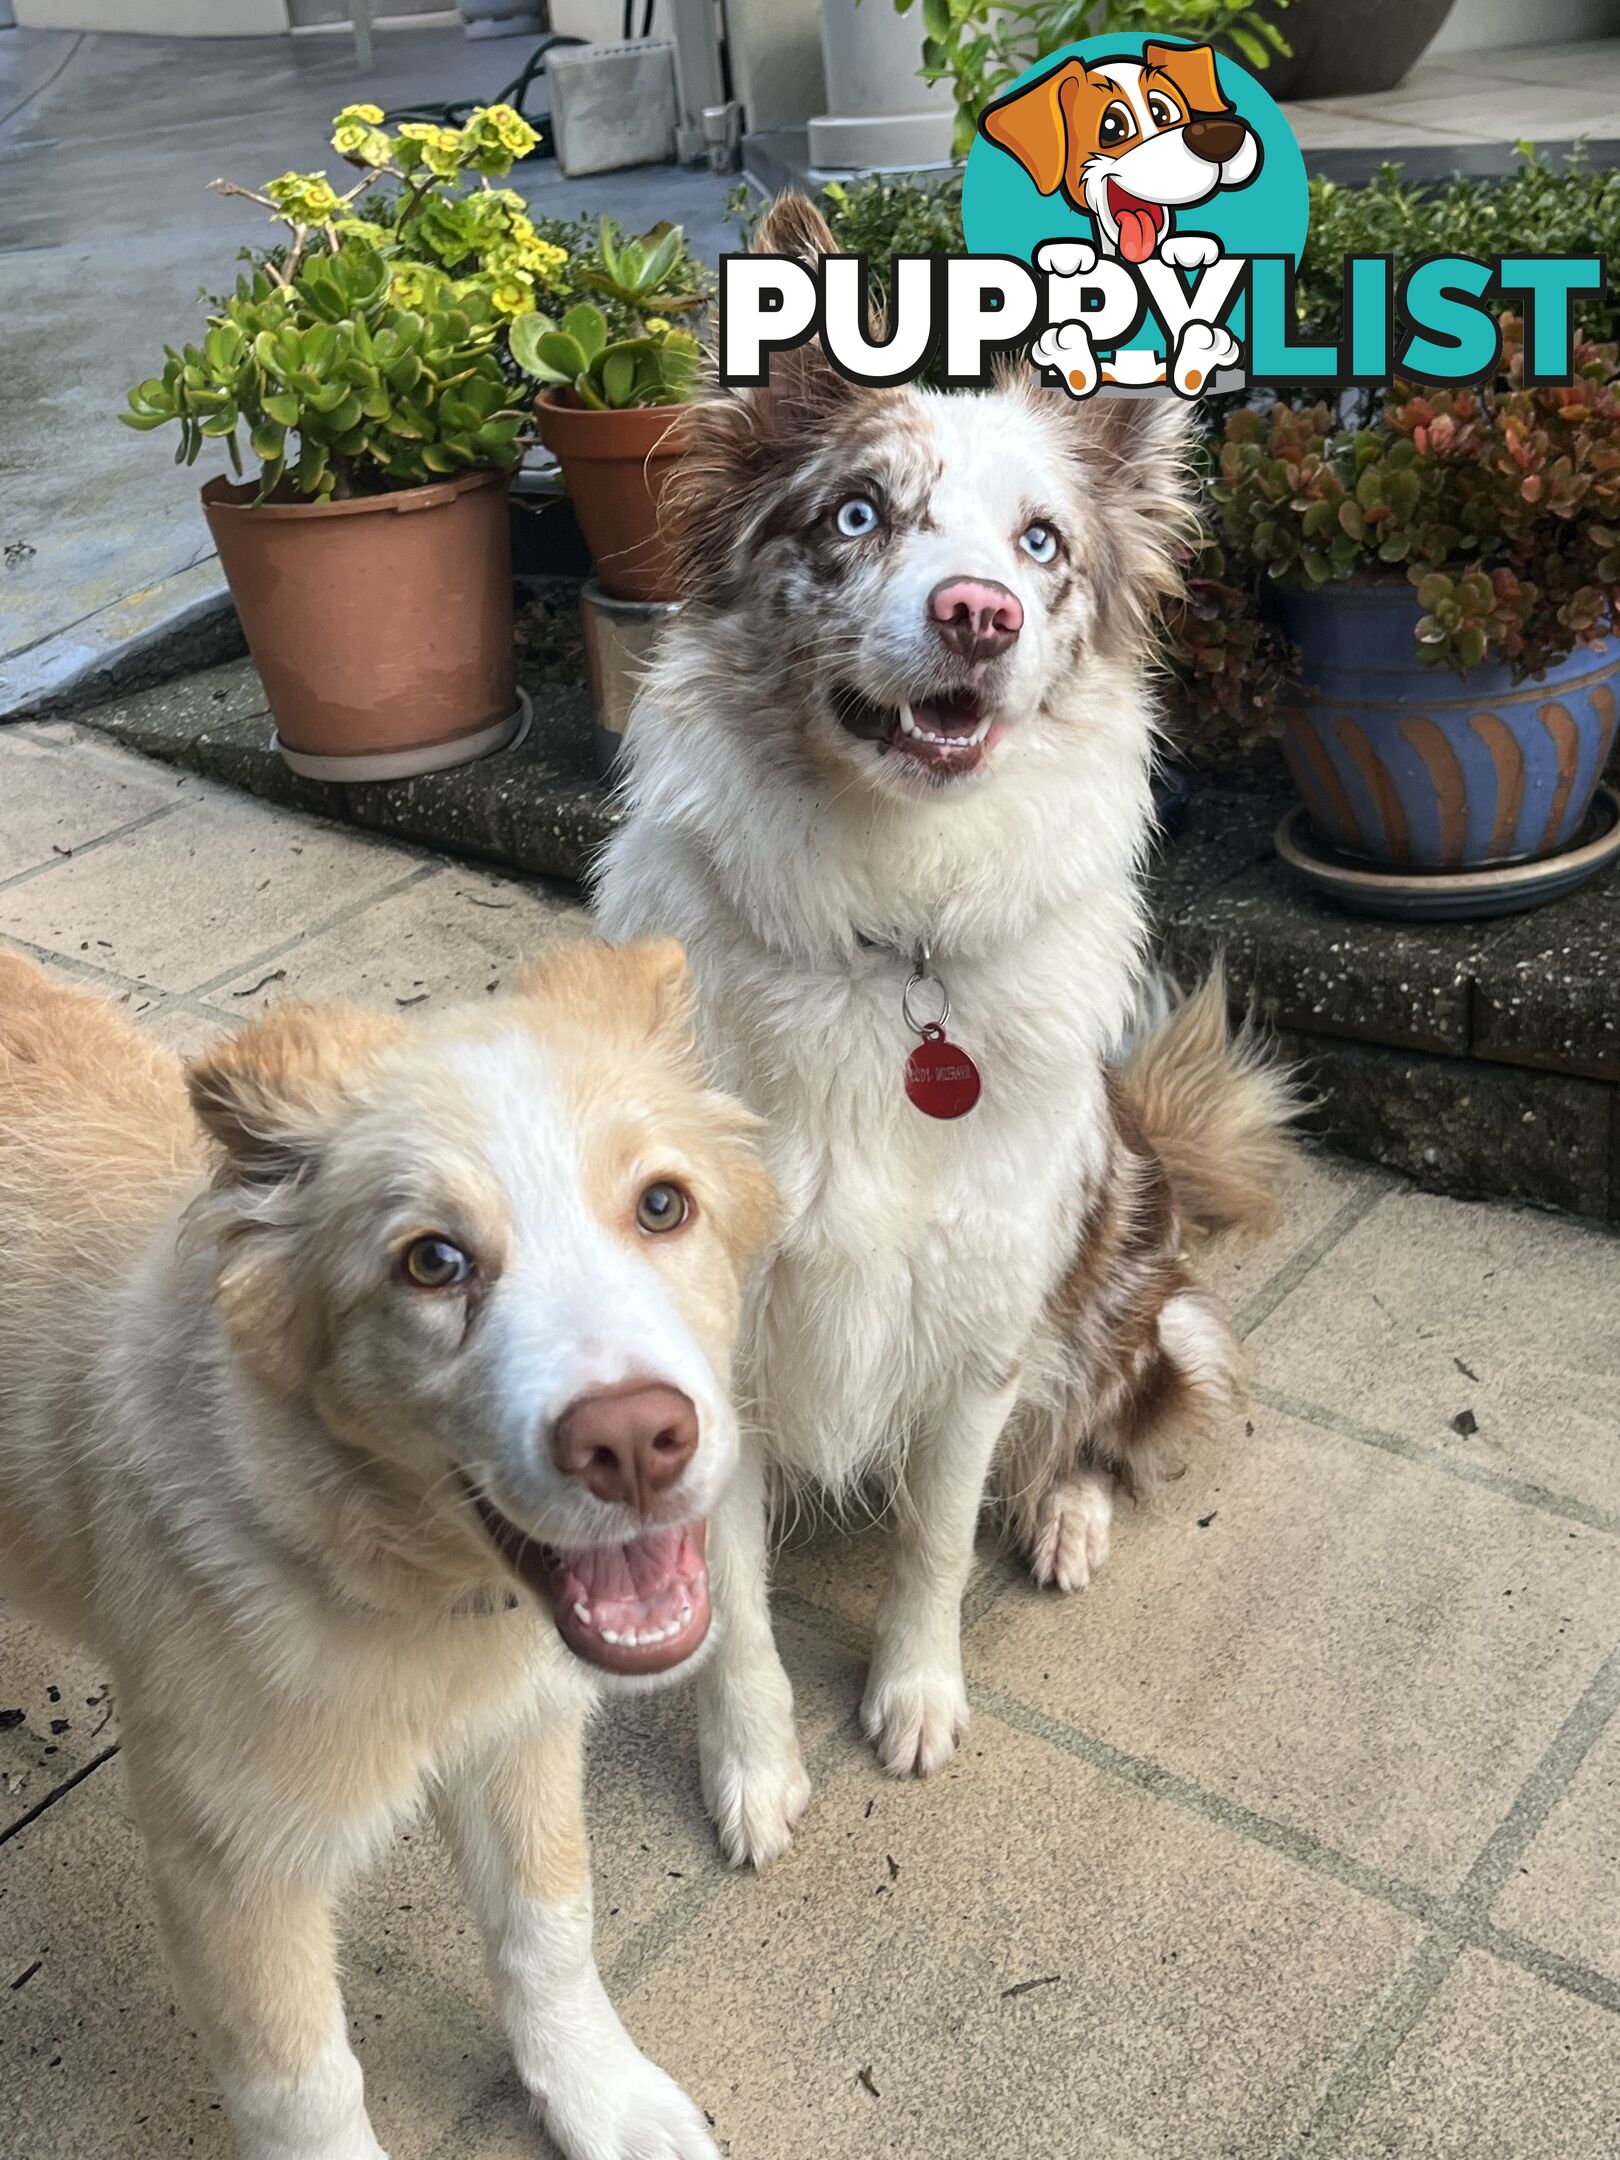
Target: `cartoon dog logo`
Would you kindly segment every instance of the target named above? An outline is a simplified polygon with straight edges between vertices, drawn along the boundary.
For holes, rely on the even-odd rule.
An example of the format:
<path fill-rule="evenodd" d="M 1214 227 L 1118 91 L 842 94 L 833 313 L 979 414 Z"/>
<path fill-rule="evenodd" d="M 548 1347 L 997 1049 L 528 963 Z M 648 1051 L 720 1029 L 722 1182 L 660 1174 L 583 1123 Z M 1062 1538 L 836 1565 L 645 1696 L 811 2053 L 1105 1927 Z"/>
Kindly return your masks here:
<path fill-rule="evenodd" d="M 1140 55 L 1082 62 L 1071 58 L 986 107 L 979 124 L 986 139 L 1017 160 L 1043 195 L 1059 194 L 1075 210 L 1090 217 L 1102 253 L 1138 266 L 1155 257 L 1181 270 L 1199 270 L 1220 257 L 1219 243 L 1209 234 L 1175 235 L 1175 214 L 1208 201 L 1220 190 L 1246 186 L 1262 168 L 1261 140 L 1221 90 L 1212 48 L 1147 43 Z M 1235 339 L 1217 324 L 1194 321 L 1182 328 L 1169 372 L 1176 388 L 1190 394 L 1239 355 Z M 1058 367 L 1066 384 L 1083 395 L 1075 371 L 1093 388 L 1098 378 L 1089 335 L 1080 321 L 1055 322 L 1033 348 L 1038 363 Z M 1057 242 L 1036 252 L 1037 267 L 1059 275 L 1083 274 L 1096 262 L 1095 253 L 1085 242 Z M 1156 364 L 1151 372 L 1117 364 L 1102 380 L 1164 381 L 1166 370 Z"/>

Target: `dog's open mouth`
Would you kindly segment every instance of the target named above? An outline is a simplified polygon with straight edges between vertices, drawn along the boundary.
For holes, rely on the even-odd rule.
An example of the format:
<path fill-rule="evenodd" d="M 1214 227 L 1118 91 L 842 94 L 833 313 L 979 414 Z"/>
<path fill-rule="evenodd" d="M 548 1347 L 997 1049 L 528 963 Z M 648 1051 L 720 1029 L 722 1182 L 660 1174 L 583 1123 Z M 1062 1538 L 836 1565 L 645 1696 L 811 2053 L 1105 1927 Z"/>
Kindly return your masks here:
<path fill-rule="evenodd" d="M 1001 723 L 987 714 L 977 693 L 967 688 L 898 705 L 877 705 L 845 685 L 834 692 L 834 705 L 840 724 L 851 734 L 878 745 L 886 756 L 908 761 L 924 774 L 948 779 L 974 771 L 983 764 L 1002 733 Z"/>
<path fill-rule="evenodd" d="M 1119 229 L 1121 254 L 1131 263 L 1144 263 L 1151 257 L 1166 223 L 1167 214 L 1164 206 L 1136 197 L 1110 177 L 1107 189 L 1108 208 Z"/>
<path fill-rule="evenodd" d="M 549 1605 L 564 1643 L 583 1661 L 617 1675 L 646 1675 L 672 1670 L 694 1654 L 708 1634 L 711 1611 L 705 1552 L 705 1527 L 701 1522 L 655 1529 L 619 1544 L 563 1554 L 533 1540 L 475 1491 L 473 1499 L 484 1528 L 514 1573 Z"/>

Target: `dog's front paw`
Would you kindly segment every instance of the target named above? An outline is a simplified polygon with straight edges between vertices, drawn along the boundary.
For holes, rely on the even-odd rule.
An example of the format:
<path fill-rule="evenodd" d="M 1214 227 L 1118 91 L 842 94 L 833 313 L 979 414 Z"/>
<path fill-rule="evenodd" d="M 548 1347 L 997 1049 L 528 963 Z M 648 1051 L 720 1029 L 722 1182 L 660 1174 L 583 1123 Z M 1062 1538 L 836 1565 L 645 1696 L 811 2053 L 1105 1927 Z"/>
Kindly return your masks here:
<path fill-rule="evenodd" d="M 1036 267 L 1044 273 L 1054 276 L 1087 276 L 1096 268 L 1098 257 L 1096 249 L 1085 241 L 1046 242 L 1035 253 Z"/>
<path fill-rule="evenodd" d="M 1225 327 L 1194 321 L 1185 326 L 1177 346 L 1172 375 L 1173 386 L 1182 396 L 1194 396 L 1210 387 L 1213 376 L 1218 369 L 1235 365 L 1239 361 L 1240 352 L 1235 336 Z"/>
<path fill-rule="evenodd" d="M 551 2081 L 535 2097 L 546 2131 L 567 2160 L 720 2160 L 702 2114 L 675 2082 L 644 2057 L 626 2037 L 623 2045 Z"/>
<path fill-rule="evenodd" d="M 1157 251 L 1160 259 L 1177 270 L 1188 271 L 1203 270 L 1221 257 L 1221 249 L 1218 241 L 1213 235 L 1188 233 L 1171 235 L 1164 240 Z"/>
<path fill-rule="evenodd" d="M 1031 347 L 1031 359 L 1038 367 L 1053 369 L 1059 374 L 1066 389 L 1075 397 L 1088 397 L 1097 389 L 1099 378 L 1098 366 L 1089 330 L 1082 322 L 1055 324 L 1042 332 Z"/>
<path fill-rule="evenodd" d="M 1099 1475 L 1085 1475 L 1053 1487 L 1042 1500 L 1028 1560 L 1036 1584 L 1055 1588 L 1066 1593 L 1085 1588 L 1108 1556 L 1112 1501 L 1111 1483 Z"/>
<path fill-rule="evenodd" d="M 703 1796 L 729 1866 L 762 1869 L 785 1852 L 811 1798 L 811 1785 L 792 1726 L 773 1753 L 752 1756 L 728 1749 L 712 1754 L 705 1748 L 702 1765 Z"/>
<path fill-rule="evenodd" d="M 930 1777 L 952 1758 L 967 1727 L 970 1715 L 960 1666 L 955 1668 L 923 1667 L 886 1673 L 874 1666 L 862 1706 L 862 1724 L 885 1770 L 898 1777 Z"/>

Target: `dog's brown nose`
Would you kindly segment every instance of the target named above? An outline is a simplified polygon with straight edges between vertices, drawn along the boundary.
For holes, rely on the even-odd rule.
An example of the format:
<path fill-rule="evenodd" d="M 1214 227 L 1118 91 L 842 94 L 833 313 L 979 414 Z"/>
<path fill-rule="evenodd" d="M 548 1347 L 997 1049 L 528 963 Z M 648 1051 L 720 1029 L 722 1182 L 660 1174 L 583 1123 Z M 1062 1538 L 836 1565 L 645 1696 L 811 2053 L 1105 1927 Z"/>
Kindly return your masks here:
<path fill-rule="evenodd" d="M 998 582 L 963 578 L 943 579 L 929 595 L 930 614 L 939 637 L 951 651 L 970 661 L 992 658 L 1006 651 L 1015 642 L 1024 620 L 1020 601 L 1010 589 Z"/>
<path fill-rule="evenodd" d="M 1184 138 L 1188 148 L 1199 158 L 1216 165 L 1224 164 L 1236 155 L 1248 130 L 1240 119 L 1218 116 L 1191 119 L 1184 128 Z"/>
<path fill-rule="evenodd" d="M 638 1513 L 646 1513 L 653 1499 L 675 1483 L 697 1449 L 699 1434 L 697 1413 L 688 1396 L 667 1385 L 640 1382 L 581 1395 L 558 1417 L 552 1433 L 552 1454 L 559 1468 L 605 1502 L 624 1504 Z"/>

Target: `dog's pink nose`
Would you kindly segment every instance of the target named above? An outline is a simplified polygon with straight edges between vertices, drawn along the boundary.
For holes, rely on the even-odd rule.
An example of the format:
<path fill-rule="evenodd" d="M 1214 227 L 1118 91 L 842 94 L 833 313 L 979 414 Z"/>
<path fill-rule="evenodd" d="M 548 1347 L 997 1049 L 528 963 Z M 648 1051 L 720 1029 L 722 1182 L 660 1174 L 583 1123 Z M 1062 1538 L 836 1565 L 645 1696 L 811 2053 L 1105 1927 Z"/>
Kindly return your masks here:
<path fill-rule="evenodd" d="M 699 1431 L 697 1413 L 689 1397 L 670 1386 L 637 1382 L 623 1387 L 592 1392 L 578 1397 L 557 1419 L 551 1439 L 553 1458 L 564 1474 L 579 1481 L 600 1500 L 627 1506 L 645 1515 L 653 1499 L 675 1483 L 697 1450 Z"/>
<path fill-rule="evenodd" d="M 930 614 L 940 638 L 953 652 L 971 662 L 994 657 L 1006 651 L 1015 642 L 1024 620 L 1020 601 L 1010 589 L 997 582 L 952 577 L 937 584 L 929 597 Z"/>

